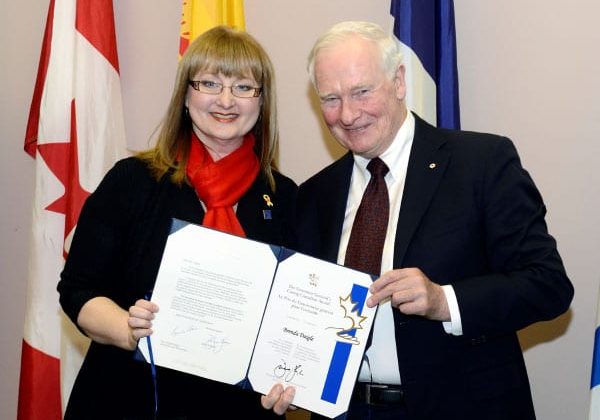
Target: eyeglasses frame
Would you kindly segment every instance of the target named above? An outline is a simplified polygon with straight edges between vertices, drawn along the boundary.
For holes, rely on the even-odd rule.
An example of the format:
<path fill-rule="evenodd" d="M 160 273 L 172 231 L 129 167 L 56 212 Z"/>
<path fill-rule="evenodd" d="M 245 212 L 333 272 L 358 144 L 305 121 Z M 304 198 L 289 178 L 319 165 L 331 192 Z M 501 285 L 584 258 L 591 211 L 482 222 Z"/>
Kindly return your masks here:
<path fill-rule="evenodd" d="M 227 86 L 217 82 L 213 82 L 215 85 L 220 86 L 220 91 L 212 93 L 200 90 L 200 84 L 204 80 L 189 80 L 188 83 L 193 89 L 199 92 L 211 95 L 218 95 L 222 94 L 222 93 L 225 88 L 229 88 L 232 95 L 237 98 L 246 99 L 255 98 L 261 96 L 262 92 L 262 87 L 258 87 L 250 86 L 253 90 L 252 96 L 246 96 L 248 97 L 240 96 L 236 95 L 233 91 L 233 87 L 237 85 L 231 85 Z"/>

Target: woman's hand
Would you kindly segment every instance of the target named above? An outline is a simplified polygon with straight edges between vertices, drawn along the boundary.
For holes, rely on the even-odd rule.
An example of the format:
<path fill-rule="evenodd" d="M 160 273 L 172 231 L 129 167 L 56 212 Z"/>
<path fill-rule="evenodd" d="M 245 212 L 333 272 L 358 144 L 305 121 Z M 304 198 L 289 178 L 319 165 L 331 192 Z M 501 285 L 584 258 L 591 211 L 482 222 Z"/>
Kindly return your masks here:
<path fill-rule="evenodd" d="M 158 310 L 158 305 L 149 301 L 140 299 L 127 311 L 120 307 L 112 300 L 106 297 L 94 297 L 84 304 L 78 315 L 77 323 L 84 332 L 93 340 L 102 344 L 109 344 L 127 350 L 135 350 L 139 338 L 152 334 L 151 328 L 154 315 Z"/>
<path fill-rule="evenodd" d="M 159 309 L 157 304 L 144 299 L 140 299 L 135 302 L 135 304 L 129 308 L 128 324 L 130 332 L 129 336 L 130 338 L 129 343 L 132 350 L 137 346 L 138 339 L 148 336 L 152 334 L 152 321 Z"/>

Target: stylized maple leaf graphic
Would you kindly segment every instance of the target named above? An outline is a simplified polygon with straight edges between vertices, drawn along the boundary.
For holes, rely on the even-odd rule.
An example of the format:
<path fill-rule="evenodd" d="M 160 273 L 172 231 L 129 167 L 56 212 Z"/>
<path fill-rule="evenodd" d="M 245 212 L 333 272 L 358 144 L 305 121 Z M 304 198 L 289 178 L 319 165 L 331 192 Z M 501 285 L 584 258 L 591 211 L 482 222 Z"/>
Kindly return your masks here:
<path fill-rule="evenodd" d="M 340 305 L 344 311 L 344 319 L 350 319 L 352 323 L 350 327 L 342 331 L 338 334 L 346 333 L 351 330 L 356 329 L 362 329 L 362 323 L 367 317 L 363 316 L 358 313 L 358 309 L 356 308 L 357 302 L 353 301 L 350 294 L 345 298 L 339 297 Z"/>

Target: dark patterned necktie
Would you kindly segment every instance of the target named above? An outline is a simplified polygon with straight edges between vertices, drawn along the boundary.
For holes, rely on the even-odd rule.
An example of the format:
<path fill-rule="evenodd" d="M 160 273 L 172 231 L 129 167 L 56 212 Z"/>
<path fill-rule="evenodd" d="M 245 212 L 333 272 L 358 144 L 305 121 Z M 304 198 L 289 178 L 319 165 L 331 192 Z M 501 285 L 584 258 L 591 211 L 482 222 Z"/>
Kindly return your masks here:
<path fill-rule="evenodd" d="M 371 274 L 379 275 L 381 270 L 381 263 L 389 216 L 389 199 L 387 187 L 384 178 L 389 169 L 379 157 L 373 159 L 368 163 L 367 168 L 371 174 L 371 178 L 364 193 L 355 217 L 346 251 L 344 265 Z"/>

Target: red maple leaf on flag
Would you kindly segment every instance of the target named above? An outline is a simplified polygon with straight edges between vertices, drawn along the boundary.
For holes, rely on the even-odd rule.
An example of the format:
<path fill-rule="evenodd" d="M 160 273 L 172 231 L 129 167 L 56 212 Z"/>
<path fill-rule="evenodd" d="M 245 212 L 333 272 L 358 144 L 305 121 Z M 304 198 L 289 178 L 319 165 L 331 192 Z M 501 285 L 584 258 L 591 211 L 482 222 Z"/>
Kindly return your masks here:
<path fill-rule="evenodd" d="M 51 171 L 62 184 L 65 188 L 63 195 L 50 204 L 44 209 L 65 215 L 65 222 L 64 239 L 68 236 L 76 225 L 83 204 L 90 193 L 81 186 L 79 174 L 79 160 L 78 156 L 75 102 L 71 102 L 71 117 L 70 142 L 61 142 L 38 144 L 38 152 Z"/>

